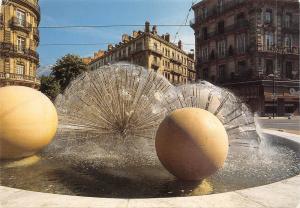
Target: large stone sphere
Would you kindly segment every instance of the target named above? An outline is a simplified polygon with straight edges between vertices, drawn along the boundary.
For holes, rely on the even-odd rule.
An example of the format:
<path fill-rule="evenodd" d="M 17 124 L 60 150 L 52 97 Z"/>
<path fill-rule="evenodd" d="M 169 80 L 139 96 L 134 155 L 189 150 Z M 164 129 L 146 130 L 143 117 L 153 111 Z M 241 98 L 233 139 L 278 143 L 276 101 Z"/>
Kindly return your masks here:
<path fill-rule="evenodd" d="M 20 158 L 32 155 L 50 143 L 56 132 L 58 123 L 58 119 L 55 107 L 47 97 L 40 92 L 31 88 L 19 86 L 9 86 L 0 88 L 0 159 L 13 159 Z"/>
<path fill-rule="evenodd" d="M 223 125 L 215 115 L 205 110 L 197 108 L 182 108 L 174 111 L 164 119 L 160 125 L 156 135 L 155 145 L 157 154 L 159 159 L 165 168 L 176 177 L 183 180 L 201 180 L 215 173 L 218 169 L 222 167 L 226 159 L 228 151 L 228 138 L 227 133 Z"/>

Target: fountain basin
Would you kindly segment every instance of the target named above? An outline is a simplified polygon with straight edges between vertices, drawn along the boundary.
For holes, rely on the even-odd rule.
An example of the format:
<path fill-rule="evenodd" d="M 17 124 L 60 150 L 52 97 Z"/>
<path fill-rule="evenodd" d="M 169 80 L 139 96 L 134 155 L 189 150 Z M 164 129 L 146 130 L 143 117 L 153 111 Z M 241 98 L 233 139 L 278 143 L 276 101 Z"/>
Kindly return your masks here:
<path fill-rule="evenodd" d="M 43 193 L 28 191 L 1 186 L 0 189 L 1 203 L 2 207 L 90 207 L 172 207 L 296 207 L 300 201 L 300 174 L 293 177 L 267 185 L 229 192 L 224 193 L 200 196 L 188 197 L 153 198 L 151 199 L 128 199 L 106 198 L 84 197 Z M 264 130 L 263 135 L 271 140 L 273 143 L 277 143 L 288 147 L 300 154 L 300 137 L 292 134 L 269 130 Z"/>

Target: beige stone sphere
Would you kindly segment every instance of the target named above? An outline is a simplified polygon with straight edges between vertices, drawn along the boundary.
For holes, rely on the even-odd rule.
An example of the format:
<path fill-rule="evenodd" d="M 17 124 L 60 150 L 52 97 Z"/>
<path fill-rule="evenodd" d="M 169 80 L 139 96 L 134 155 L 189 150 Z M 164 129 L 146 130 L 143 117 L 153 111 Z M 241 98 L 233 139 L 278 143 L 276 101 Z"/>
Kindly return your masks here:
<path fill-rule="evenodd" d="M 182 108 L 174 111 L 164 119 L 160 125 L 156 134 L 155 145 L 158 158 L 166 169 L 176 177 L 183 180 L 201 180 L 211 175 L 223 166 L 228 154 L 228 135 L 223 125 L 215 115 L 205 110 L 198 108 Z"/>
<path fill-rule="evenodd" d="M 43 94 L 35 89 L 19 86 L 0 87 L 0 159 L 13 159 L 20 158 L 32 155 L 50 143 L 56 133 L 58 122 L 57 112 L 51 101 Z"/>

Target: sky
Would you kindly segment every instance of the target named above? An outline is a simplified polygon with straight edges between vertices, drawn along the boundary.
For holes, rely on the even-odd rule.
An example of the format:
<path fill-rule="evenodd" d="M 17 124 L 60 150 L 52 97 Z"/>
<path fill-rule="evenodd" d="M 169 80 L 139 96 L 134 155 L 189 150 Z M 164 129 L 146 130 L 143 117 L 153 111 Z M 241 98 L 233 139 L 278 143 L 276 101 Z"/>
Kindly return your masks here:
<path fill-rule="evenodd" d="M 184 24 L 190 8 L 192 4 L 193 0 L 40 0 L 41 14 L 40 27 L 49 26 L 82 25 L 127 25 L 129 24 L 142 25 L 148 20 L 151 25 L 156 24 Z M 40 28 L 40 45 L 38 49 L 40 56 L 40 71 L 48 70 L 51 65 L 55 64 L 56 60 L 66 54 L 70 53 L 78 55 L 82 57 L 92 56 L 94 52 L 103 49 L 107 50 L 107 44 L 112 43 L 114 44 L 120 42 L 123 33 L 131 34 L 133 30 L 143 30 L 145 27 L 115 27 L 113 28 L 63 28 L 58 29 Z M 172 42 L 176 33 L 179 29 L 179 33 L 176 42 L 180 39 L 185 43 L 190 44 L 194 44 L 194 33 L 191 27 L 158 27 L 158 31 L 160 35 L 169 31 Z M 65 44 L 98 44 L 100 45 L 78 46 L 50 46 L 44 44 L 54 44 L 52 43 Z M 194 47 L 190 45 L 185 45 L 184 48 L 187 51 Z M 194 16 L 193 11 L 190 11 L 189 20 Z"/>

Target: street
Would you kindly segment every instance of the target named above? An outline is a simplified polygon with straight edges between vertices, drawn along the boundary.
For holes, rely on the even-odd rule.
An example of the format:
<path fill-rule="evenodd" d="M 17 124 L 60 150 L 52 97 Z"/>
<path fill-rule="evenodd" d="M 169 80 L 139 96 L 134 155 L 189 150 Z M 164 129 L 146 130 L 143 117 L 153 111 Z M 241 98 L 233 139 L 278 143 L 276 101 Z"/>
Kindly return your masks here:
<path fill-rule="evenodd" d="M 300 117 L 294 117 L 291 119 L 286 118 L 282 117 L 273 119 L 264 118 L 260 117 L 259 119 L 258 117 L 258 122 L 261 126 L 263 128 L 267 129 L 282 130 L 289 133 L 292 133 L 300 135 Z"/>

